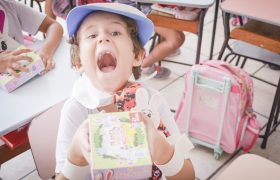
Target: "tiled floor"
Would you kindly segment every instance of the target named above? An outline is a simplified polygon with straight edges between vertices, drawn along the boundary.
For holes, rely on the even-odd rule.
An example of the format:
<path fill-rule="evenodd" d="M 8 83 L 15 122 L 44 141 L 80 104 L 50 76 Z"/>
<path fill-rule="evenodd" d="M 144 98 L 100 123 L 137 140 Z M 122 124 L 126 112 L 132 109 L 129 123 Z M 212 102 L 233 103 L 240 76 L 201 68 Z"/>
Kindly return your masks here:
<path fill-rule="evenodd" d="M 241 150 L 234 154 L 224 154 L 220 160 L 214 160 L 213 151 L 209 149 L 200 146 L 196 146 L 195 150 L 191 153 L 191 158 L 195 168 L 197 179 L 215 179 L 216 175 L 223 171 L 224 168 L 234 159 L 243 153 Z M 165 80 L 160 80 L 152 79 L 145 83 L 152 87 L 161 91 L 165 96 L 171 108 L 176 110 L 184 87 L 183 74 L 191 67 L 170 63 L 163 63 L 163 66 L 169 67 L 172 71 L 171 76 Z M 40 179 L 36 170 L 32 155 L 30 151 L 27 151 L 2 165 L 0 175 L 3 180 L 28 179 L 33 180 Z M 254 109 L 262 125 L 266 123 L 269 115 L 275 91 L 276 88 L 257 80 L 254 80 Z M 280 132 L 278 128 L 269 139 L 266 150 L 260 148 L 261 139 L 260 138 L 251 152 L 257 154 L 277 163 L 280 164 L 280 146 L 279 144 Z M 244 69 L 251 74 L 269 80 L 270 82 L 277 83 L 280 73 L 280 71 L 272 70 L 266 66 L 262 67 L 264 64 L 253 61 L 248 61 Z M 194 63 L 195 57 L 197 36 L 186 32 L 186 41 L 181 48 L 181 54 L 170 59 L 181 62 Z M 201 55 L 201 60 L 207 60 L 209 55 L 213 21 L 214 8 L 212 7 L 207 13 L 205 21 L 205 25 Z M 220 13 L 219 15 L 216 40 L 214 51 L 214 59 L 216 58 L 223 41 L 223 27 Z"/>

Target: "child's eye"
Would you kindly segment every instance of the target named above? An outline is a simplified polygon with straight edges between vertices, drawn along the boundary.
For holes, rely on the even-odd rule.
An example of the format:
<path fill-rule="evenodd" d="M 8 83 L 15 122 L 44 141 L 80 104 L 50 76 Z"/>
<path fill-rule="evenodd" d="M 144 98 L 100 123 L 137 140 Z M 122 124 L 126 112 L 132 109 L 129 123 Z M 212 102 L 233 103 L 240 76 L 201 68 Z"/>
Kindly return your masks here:
<path fill-rule="evenodd" d="M 121 35 L 121 33 L 116 31 L 115 31 L 110 34 L 113 36 L 117 36 Z"/>
<path fill-rule="evenodd" d="M 86 38 L 93 39 L 97 37 L 97 35 L 96 34 L 92 34 L 90 35 Z"/>

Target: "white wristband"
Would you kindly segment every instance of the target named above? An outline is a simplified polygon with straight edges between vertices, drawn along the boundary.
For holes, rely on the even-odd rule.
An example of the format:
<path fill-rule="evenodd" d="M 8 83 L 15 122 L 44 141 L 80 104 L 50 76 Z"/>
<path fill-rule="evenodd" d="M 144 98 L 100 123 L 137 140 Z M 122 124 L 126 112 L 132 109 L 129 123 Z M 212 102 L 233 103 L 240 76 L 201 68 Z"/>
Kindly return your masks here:
<path fill-rule="evenodd" d="M 162 172 L 165 176 L 173 176 L 179 173 L 182 168 L 184 164 L 184 160 L 187 159 L 189 159 L 189 151 L 194 147 L 192 143 L 190 141 L 188 137 L 184 134 L 185 135 L 181 135 L 177 134 L 179 135 L 173 135 L 167 138 L 168 142 L 171 144 L 175 144 L 174 149 L 174 153 L 170 161 L 163 165 L 157 165 L 157 166 Z"/>
<path fill-rule="evenodd" d="M 66 161 L 62 171 L 62 173 L 67 179 L 72 180 L 84 180 L 88 178 L 90 174 L 90 170 L 89 165 L 85 166 L 77 166 L 73 164 L 67 159 L 66 160 Z"/>

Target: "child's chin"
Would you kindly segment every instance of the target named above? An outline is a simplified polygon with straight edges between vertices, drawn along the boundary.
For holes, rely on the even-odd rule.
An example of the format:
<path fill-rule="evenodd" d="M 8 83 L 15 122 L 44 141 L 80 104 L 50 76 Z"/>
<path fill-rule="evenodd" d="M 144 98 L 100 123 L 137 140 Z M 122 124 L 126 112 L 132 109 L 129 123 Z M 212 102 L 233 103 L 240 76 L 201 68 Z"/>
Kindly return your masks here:
<path fill-rule="evenodd" d="M 120 77 L 116 76 L 112 76 L 109 78 L 102 78 L 102 80 L 100 79 L 101 81 L 100 82 L 104 88 L 107 92 L 115 92 L 125 85 L 127 82 L 126 80 Z"/>
<path fill-rule="evenodd" d="M 119 88 L 119 84 L 117 84 L 107 83 L 103 85 L 103 90 L 108 93 L 113 94 L 117 91 L 118 91 L 120 87 Z"/>

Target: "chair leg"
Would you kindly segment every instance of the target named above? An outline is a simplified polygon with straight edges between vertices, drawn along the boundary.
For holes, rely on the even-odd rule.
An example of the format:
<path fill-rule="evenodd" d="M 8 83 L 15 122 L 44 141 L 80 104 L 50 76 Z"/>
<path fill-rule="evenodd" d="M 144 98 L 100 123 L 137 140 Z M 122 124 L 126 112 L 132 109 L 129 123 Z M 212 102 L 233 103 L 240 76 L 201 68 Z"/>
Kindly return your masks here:
<path fill-rule="evenodd" d="M 244 57 L 244 59 L 240 67 L 242 69 L 243 69 L 247 60 L 247 57 Z"/>
<path fill-rule="evenodd" d="M 200 13 L 199 19 L 200 18 L 199 22 L 198 37 L 197 48 L 196 57 L 195 64 L 198 64 L 200 60 L 201 45 L 202 43 L 203 29 L 204 19 L 206 11 L 206 9 L 202 9 Z"/>
<path fill-rule="evenodd" d="M 272 124 L 274 120 L 274 123 L 276 126 L 277 122 L 278 114 L 275 114 L 275 112 L 279 113 L 279 111 L 280 105 L 279 107 L 280 99 L 280 77 L 278 83 L 278 84 L 274 99 L 272 107 L 268 121 L 267 126 L 265 132 L 265 134 L 261 136 L 259 136 L 263 138 L 263 140 L 261 146 L 262 149 L 265 149 L 267 144 L 268 139 L 271 134 L 274 131 L 270 129 L 274 129 L 277 127 L 272 128 Z"/>
<path fill-rule="evenodd" d="M 213 32 L 211 41 L 210 54 L 209 59 L 211 60 L 213 56 L 213 53 L 215 38 L 216 33 L 217 19 L 219 7 L 219 4 L 220 0 L 216 0 L 215 9 L 214 19 L 213 28 L 212 32 Z"/>
<path fill-rule="evenodd" d="M 227 47 L 229 47 L 228 43 L 230 36 L 230 31 L 229 22 L 230 14 L 228 13 L 223 13 L 223 19 L 224 27 L 224 31 L 225 39 L 222 47 L 219 54 L 218 59 L 221 59 L 226 48 Z"/>
<path fill-rule="evenodd" d="M 0 165 L 0 173 L 1 171 L 1 163 Z M 0 176 L 0 180 L 4 180 L 1 178 Z"/>
<path fill-rule="evenodd" d="M 149 53 L 150 52 L 154 49 L 156 41 L 158 34 L 156 33 L 152 36 L 151 40 L 152 38 L 152 43 L 149 49 Z"/>
<path fill-rule="evenodd" d="M 229 56 L 234 54 L 232 53 L 230 53 L 226 55 L 224 59 L 225 63 L 226 62 Z M 233 58 L 235 58 L 237 56 L 235 55 Z"/>
<path fill-rule="evenodd" d="M 243 26 L 244 25 L 243 21 L 242 16 L 238 16 L 238 18 L 240 26 Z"/>
<path fill-rule="evenodd" d="M 35 0 L 35 1 L 37 4 L 39 8 L 39 11 L 42 12 L 43 12 L 42 9 L 41 5 L 39 1 Z"/>

